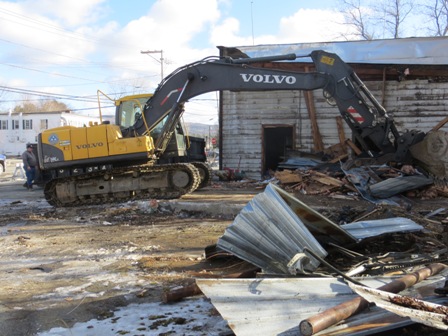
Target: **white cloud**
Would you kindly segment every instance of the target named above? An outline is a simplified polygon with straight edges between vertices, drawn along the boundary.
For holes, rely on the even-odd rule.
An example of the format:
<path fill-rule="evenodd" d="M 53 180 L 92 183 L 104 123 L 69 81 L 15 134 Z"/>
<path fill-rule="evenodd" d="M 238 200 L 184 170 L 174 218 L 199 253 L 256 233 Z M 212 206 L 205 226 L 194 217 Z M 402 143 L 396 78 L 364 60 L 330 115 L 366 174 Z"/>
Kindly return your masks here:
<path fill-rule="evenodd" d="M 99 6 L 107 0 L 65 0 L 61 1 L 49 0 L 28 0 L 23 2 L 23 7 L 26 8 L 28 13 L 36 13 L 48 16 L 59 22 L 65 26 L 74 27 L 91 23 L 96 22 L 98 18 L 104 15 L 104 7 Z"/>
<path fill-rule="evenodd" d="M 344 39 L 342 36 L 341 31 L 346 31 L 342 24 L 343 20 L 343 15 L 339 12 L 328 10 L 301 9 L 289 17 L 283 17 L 280 21 L 278 36 L 277 36 L 279 43 L 325 42 Z"/>
<path fill-rule="evenodd" d="M 224 46 L 231 46 L 252 45 L 252 37 L 244 37 L 239 35 L 240 31 L 240 23 L 235 17 L 231 17 L 226 19 L 221 23 L 216 25 L 211 29 L 210 36 L 210 42 L 215 45 Z"/>
<path fill-rule="evenodd" d="M 15 62 L 24 67 L 37 69 L 43 73 L 23 70 L 14 78 L 5 79 L 11 84 L 14 80 L 34 86 L 44 85 L 53 86 L 52 93 L 66 90 L 65 94 L 84 95 L 94 95 L 98 88 L 109 93 L 128 90 L 153 91 L 160 81 L 160 54 L 144 55 L 141 50 L 163 50 L 165 76 L 180 66 L 219 53 L 217 46 L 237 46 L 257 44 L 297 43 L 304 42 L 327 41 L 336 39 L 342 27 L 336 23 L 341 21 L 341 13 L 324 10 L 302 10 L 280 19 L 268 34 L 252 36 L 241 32 L 240 22 L 236 16 L 228 16 L 232 6 L 231 0 L 166 0 L 148 1 L 147 9 L 135 14 L 136 18 L 126 23 L 120 22 L 118 17 L 109 16 L 113 11 L 113 2 L 105 0 L 28 0 L 14 2 L 0 1 L 0 8 L 18 15 L 10 15 L 0 12 L 2 23 L 0 38 L 11 42 L 0 56 L 0 62 Z M 45 78 L 45 72 L 67 74 L 67 84 L 71 80 L 86 78 L 110 84 L 80 87 L 65 87 L 65 82 L 61 85 L 63 89 L 56 90 L 57 85 L 65 78 L 49 75 Z M 216 113 L 216 103 L 214 98 L 209 100 L 199 100 L 191 104 L 191 109 L 199 114 Z M 32 82 L 35 75 L 40 75 L 45 81 Z M 58 69 L 57 64 L 66 66 Z"/>
<path fill-rule="evenodd" d="M 20 3 L 0 2 L 2 24 L 2 28 L 0 32 L 0 36 L 4 41 L 8 41 L 7 48 L 3 50 L 2 60 L 11 63 L 17 63 L 17 61 L 29 64 L 36 61 L 48 64 L 53 63 L 64 63 L 76 61 L 81 61 L 87 53 L 93 51 L 92 41 L 89 41 L 79 33 L 68 31 L 56 21 L 38 13 L 39 12 L 31 10 L 26 4 Z M 36 1 L 32 6 L 36 6 L 40 2 Z"/>
<path fill-rule="evenodd" d="M 115 41 L 115 45 L 106 49 L 111 61 L 114 66 L 122 66 L 127 63 L 129 69 L 134 69 L 125 76 L 131 78 L 144 75 L 148 76 L 147 86 L 154 89 L 160 81 L 160 53 L 151 54 L 152 58 L 148 55 L 142 55 L 140 51 L 155 50 L 163 50 L 164 64 L 164 77 L 176 68 L 198 59 L 202 58 L 210 52 L 217 54 L 217 48 L 203 49 L 191 46 L 196 35 L 206 32 L 211 24 L 220 18 L 217 1 L 213 0 L 193 0 L 189 1 L 165 0 L 159 0 L 151 8 L 147 14 L 126 24 L 121 30 L 114 32 L 108 38 Z"/>

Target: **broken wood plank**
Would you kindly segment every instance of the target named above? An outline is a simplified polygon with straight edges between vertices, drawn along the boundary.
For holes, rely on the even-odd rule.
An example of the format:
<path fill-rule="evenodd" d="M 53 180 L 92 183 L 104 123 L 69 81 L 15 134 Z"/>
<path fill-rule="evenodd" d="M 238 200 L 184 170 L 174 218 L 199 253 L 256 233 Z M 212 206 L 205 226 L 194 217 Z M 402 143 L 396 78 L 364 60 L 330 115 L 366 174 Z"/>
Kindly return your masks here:
<path fill-rule="evenodd" d="M 187 286 L 177 287 L 163 293 L 162 298 L 162 302 L 167 303 L 176 302 L 182 300 L 183 298 L 202 294 L 202 292 L 195 282 L 194 284 L 189 285 Z"/>
<path fill-rule="evenodd" d="M 344 154 L 344 155 L 339 156 L 329 161 L 331 163 L 336 163 L 343 160 L 348 158 L 348 154 Z"/>
<path fill-rule="evenodd" d="M 345 142 L 345 144 L 349 146 L 353 151 L 356 155 L 360 155 L 362 152 L 350 139 L 346 139 Z"/>
<path fill-rule="evenodd" d="M 328 156 L 332 158 L 337 157 L 342 155 L 347 154 L 347 152 L 345 147 L 343 144 L 337 143 L 339 144 L 336 144 L 326 148 L 323 153 Z"/>
<path fill-rule="evenodd" d="M 275 172 L 274 177 L 279 180 L 282 184 L 294 184 L 302 182 L 302 176 L 296 173 L 289 170 L 282 170 L 284 171 L 279 171 Z"/>
<path fill-rule="evenodd" d="M 310 171 L 311 175 L 310 178 L 315 181 L 321 183 L 325 185 L 332 186 L 342 187 L 344 184 L 342 181 L 327 175 L 326 174 L 315 171 Z"/>
<path fill-rule="evenodd" d="M 323 184 L 326 185 L 337 187 L 345 187 L 352 191 L 357 192 L 357 189 L 350 184 L 349 184 L 345 181 L 337 179 L 320 172 L 314 171 L 310 171 L 310 178 L 315 181 Z"/>

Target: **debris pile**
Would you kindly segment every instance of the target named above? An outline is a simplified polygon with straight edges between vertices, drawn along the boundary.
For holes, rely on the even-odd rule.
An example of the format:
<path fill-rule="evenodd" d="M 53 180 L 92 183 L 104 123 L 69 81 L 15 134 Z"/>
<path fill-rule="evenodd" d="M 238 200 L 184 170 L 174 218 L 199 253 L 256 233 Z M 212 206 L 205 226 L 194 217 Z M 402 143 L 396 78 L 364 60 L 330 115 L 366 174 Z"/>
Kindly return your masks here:
<path fill-rule="evenodd" d="M 317 165 L 294 167 L 290 165 L 288 169 L 276 171 L 273 176 L 284 189 L 293 192 L 298 192 L 309 195 L 323 195 L 335 198 L 352 200 L 361 197 L 374 203 L 396 196 L 424 199 L 431 199 L 439 197 L 448 197 L 448 185 L 439 184 L 431 177 L 426 175 L 411 165 L 404 165 L 399 169 L 389 165 L 362 165 L 357 161 L 347 161 L 343 163 L 324 163 Z"/>
<path fill-rule="evenodd" d="M 426 315 L 424 320 L 418 318 L 413 305 L 417 296 L 427 306 L 436 307 L 448 305 L 448 297 L 437 295 L 448 277 L 448 241 L 446 230 L 448 211 L 444 208 L 425 213 L 415 213 L 394 203 L 398 193 L 387 197 L 392 202 L 380 203 L 370 194 L 367 181 L 376 180 L 371 185 L 402 177 L 401 171 L 383 167 L 372 169 L 364 175 L 352 168 L 345 167 L 326 173 L 313 169 L 277 172 L 276 179 L 283 188 L 272 183 L 268 184 L 264 192 L 255 196 L 238 215 L 213 248 L 206 248 L 206 259 L 233 258 L 235 263 L 244 263 L 250 272 L 249 278 L 237 279 L 230 277 L 224 281 L 197 274 L 195 293 L 199 290 L 209 298 L 237 335 L 250 335 L 256 333 L 291 335 L 336 334 L 353 335 L 362 330 L 369 334 L 396 329 L 417 322 L 436 329 L 446 329 L 446 317 Z M 284 189 L 296 192 L 311 191 L 318 195 L 352 195 L 374 200 L 372 206 L 361 213 L 351 214 L 351 222 L 343 213 L 351 209 L 341 209 L 339 214 L 326 216 L 306 205 Z M 366 288 L 377 288 L 382 290 L 400 294 L 404 303 L 408 310 L 398 309 L 400 314 L 396 314 L 397 300 L 388 302 L 394 307 L 383 305 L 373 308 L 370 303 L 377 299 L 359 297 L 357 290 L 350 288 L 352 284 Z M 420 181 L 412 180 L 411 185 L 426 185 Z M 395 190 L 405 190 L 407 182 Z M 319 312 L 332 312 L 322 316 Z M 276 316 L 275 322 L 268 316 Z M 290 284 L 294 288 L 289 292 Z"/>

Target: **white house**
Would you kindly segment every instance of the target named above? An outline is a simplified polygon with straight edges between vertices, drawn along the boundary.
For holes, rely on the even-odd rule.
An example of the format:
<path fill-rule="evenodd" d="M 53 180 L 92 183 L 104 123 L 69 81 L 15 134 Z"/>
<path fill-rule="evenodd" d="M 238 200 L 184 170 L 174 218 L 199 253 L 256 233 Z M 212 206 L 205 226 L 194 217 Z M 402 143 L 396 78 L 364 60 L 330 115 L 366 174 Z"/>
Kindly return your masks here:
<path fill-rule="evenodd" d="M 38 134 L 47 129 L 68 125 L 77 127 L 88 126 L 89 122 L 100 122 L 100 118 L 86 116 L 74 114 L 70 112 L 41 112 L 19 113 L 8 112 L 10 113 L 0 113 L 0 153 L 9 156 L 13 156 L 20 155 L 25 149 L 27 143 L 37 143 Z"/>

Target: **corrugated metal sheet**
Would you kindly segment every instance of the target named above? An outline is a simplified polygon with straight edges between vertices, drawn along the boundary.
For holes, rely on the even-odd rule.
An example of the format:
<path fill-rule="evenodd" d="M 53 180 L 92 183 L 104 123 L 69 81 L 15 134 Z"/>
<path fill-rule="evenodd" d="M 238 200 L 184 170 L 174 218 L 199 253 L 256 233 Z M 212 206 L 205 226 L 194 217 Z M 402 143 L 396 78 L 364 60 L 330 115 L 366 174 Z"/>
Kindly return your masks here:
<path fill-rule="evenodd" d="M 235 47 L 251 57 L 258 57 L 293 53 L 297 55 L 308 55 L 314 50 L 320 49 L 338 54 L 346 62 L 355 63 L 396 64 L 448 64 L 448 56 L 446 52 L 448 45 L 448 37 L 444 36 L 442 37 L 426 37 L 395 39 L 388 39 L 368 41 L 348 41 L 280 44 L 245 46 Z M 304 59 L 303 61 L 311 61 Z"/>
<path fill-rule="evenodd" d="M 328 278 L 277 278 L 275 279 L 195 279 L 198 285 L 203 293 L 207 296 L 237 336 L 269 335 L 301 335 L 298 326 L 302 320 L 358 296 L 340 279 Z M 379 308 L 373 307 L 367 311 L 347 319 L 339 325 L 327 329 L 315 335 L 347 335 L 354 336 L 367 335 L 385 331 L 412 323 L 409 319 L 403 318 Z M 414 296 L 424 297 L 433 292 L 434 288 L 442 286 L 447 275 L 447 271 L 415 285 L 402 293 Z M 361 278 L 357 280 L 370 287 L 377 288 L 397 278 L 391 278 L 379 277 L 377 278 Z"/>
<path fill-rule="evenodd" d="M 328 254 L 310 232 L 302 221 L 292 210 L 285 201 L 294 202 L 290 195 L 280 191 L 278 187 L 269 184 L 264 192 L 257 195 L 247 204 L 218 241 L 217 246 L 261 268 L 267 273 L 294 274 L 298 272 L 303 273 L 314 271 L 320 265 L 317 260 L 308 258 L 303 252 L 304 247 L 310 248 L 318 255 L 323 258 Z M 349 238 L 348 234 L 336 227 L 339 232 Z"/>
<path fill-rule="evenodd" d="M 388 233 L 401 232 L 420 231 L 424 229 L 422 226 L 416 223 L 410 219 L 401 217 L 394 217 L 396 218 L 391 218 L 379 220 L 375 220 L 363 221 L 341 225 L 341 229 L 342 228 L 347 231 L 355 237 L 360 240 L 371 237 Z"/>
<path fill-rule="evenodd" d="M 319 257 L 323 258 L 328 254 L 321 244 L 334 243 L 341 245 L 352 244 L 362 239 L 387 233 L 423 230 L 423 227 L 409 219 L 400 217 L 387 219 L 366 221 L 348 224 L 340 226 L 312 209 L 289 193 L 273 184 L 268 184 L 264 192 L 257 195 L 246 205 L 218 241 L 217 246 L 222 249 L 231 253 L 263 269 L 265 273 L 284 274 L 304 274 L 314 271 L 319 265 L 318 261 L 304 254 L 304 247 L 308 248 L 315 252 Z"/>

